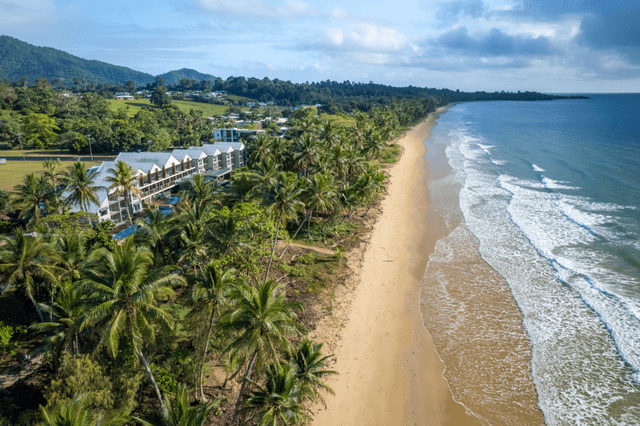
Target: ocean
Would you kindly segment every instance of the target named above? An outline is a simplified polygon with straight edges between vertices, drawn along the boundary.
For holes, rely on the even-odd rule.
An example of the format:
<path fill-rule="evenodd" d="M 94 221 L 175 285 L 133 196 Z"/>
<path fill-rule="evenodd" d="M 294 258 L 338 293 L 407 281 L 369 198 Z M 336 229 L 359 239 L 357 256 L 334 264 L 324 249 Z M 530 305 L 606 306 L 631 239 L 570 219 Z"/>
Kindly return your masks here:
<path fill-rule="evenodd" d="M 444 373 L 455 399 L 490 425 L 546 424 L 551 425 L 640 425 L 640 94 L 599 95 L 586 100 L 564 100 L 533 102 L 487 102 L 455 104 L 440 116 L 427 145 L 429 204 L 428 225 L 443 231 L 421 282 L 421 314 L 446 369 Z"/>

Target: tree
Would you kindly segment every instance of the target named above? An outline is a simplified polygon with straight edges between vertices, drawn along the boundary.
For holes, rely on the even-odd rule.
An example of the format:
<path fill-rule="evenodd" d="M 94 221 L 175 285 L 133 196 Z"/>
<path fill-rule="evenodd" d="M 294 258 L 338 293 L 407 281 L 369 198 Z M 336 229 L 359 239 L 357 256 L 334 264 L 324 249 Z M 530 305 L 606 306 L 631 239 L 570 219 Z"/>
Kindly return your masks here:
<path fill-rule="evenodd" d="M 135 84 L 133 81 L 129 80 L 125 82 L 125 88 L 127 91 L 128 92 L 133 95 L 135 93 L 136 89 Z"/>
<path fill-rule="evenodd" d="M 230 296 L 235 303 L 235 307 L 224 315 L 219 321 L 220 325 L 225 329 L 239 333 L 238 337 L 232 341 L 224 352 L 230 352 L 232 356 L 245 355 L 250 357 L 249 363 L 246 370 L 236 406 L 237 412 L 247 381 L 250 377 L 255 362 L 258 366 L 265 365 L 267 360 L 278 362 L 278 348 L 288 350 L 291 346 L 287 337 L 301 334 L 305 330 L 293 310 L 303 310 L 302 304 L 292 301 L 286 302 L 282 284 L 275 283 L 272 279 L 261 284 L 257 283 L 254 287 L 245 282 L 241 282 L 232 286 Z"/>
<path fill-rule="evenodd" d="M 44 322 L 44 318 L 34 297 L 39 288 L 36 278 L 49 283 L 55 283 L 61 270 L 56 266 L 57 256 L 50 246 L 38 237 L 32 237 L 25 235 L 21 229 L 15 229 L 13 237 L 7 236 L 1 239 L 4 244 L 0 244 L 0 258 L 2 262 L 0 266 L 0 275 L 7 285 L 15 285 L 23 291 L 31 301 L 39 316 L 41 321 Z"/>
<path fill-rule="evenodd" d="M 9 207 L 10 203 L 10 196 L 9 192 L 5 190 L 0 188 L 0 213 L 3 213 L 7 211 Z"/>
<path fill-rule="evenodd" d="M 171 329 L 171 316 L 157 306 L 156 297 L 167 297 L 173 294 L 172 285 L 184 284 L 184 278 L 172 273 L 177 267 L 170 265 L 155 269 L 150 269 L 153 264 L 153 256 L 147 248 L 136 246 L 132 238 L 127 238 L 123 244 L 117 245 L 112 252 L 102 249 L 96 251 L 87 264 L 87 278 L 81 283 L 85 292 L 91 295 L 88 301 L 92 306 L 87 316 L 88 324 L 94 324 L 103 327 L 104 331 L 101 335 L 99 345 L 105 348 L 115 358 L 123 347 L 125 359 L 132 365 L 137 365 L 138 361 L 142 363 L 153 386 L 165 418 L 167 413 L 163 398 L 143 352 L 144 343 L 151 344 L 155 343 L 155 327 L 150 323 L 154 321 L 167 329 Z"/>
<path fill-rule="evenodd" d="M 193 291 L 192 295 L 195 303 L 194 313 L 203 313 L 208 316 L 208 326 L 199 374 L 200 394 L 202 400 L 206 402 L 207 400 L 203 390 L 204 369 L 215 318 L 220 316 L 220 307 L 225 305 L 226 301 L 226 297 L 231 289 L 231 285 L 235 283 L 235 269 L 229 269 L 223 272 L 218 270 L 214 263 L 209 263 L 201 274 L 195 274 L 190 280 L 193 285 Z"/>
<path fill-rule="evenodd" d="M 137 183 L 137 179 L 131 166 L 122 161 L 118 161 L 115 168 L 109 170 L 110 176 L 105 177 L 105 181 L 111 183 L 109 190 L 113 189 L 119 195 L 124 193 L 125 202 L 125 206 L 129 219 L 130 226 L 133 225 L 131 214 L 132 196 L 138 197 L 141 195 L 141 191 L 136 184 Z"/>
<path fill-rule="evenodd" d="M 162 86 L 156 86 L 153 90 L 151 95 L 150 102 L 156 106 L 161 108 L 167 106 L 171 104 L 171 98 L 167 95 L 167 91 L 166 87 Z"/>
<path fill-rule="evenodd" d="M 82 304 L 82 295 L 77 288 L 74 288 L 69 284 L 61 286 L 63 287 L 51 305 L 39 304 L 43 312 L 51 314 L 54 319 L 49 321 L 30 326 L 31 329 L 48 333 L 49 335 L 47 339 L 51 345 L 51 351 L 53 360 L 54 370 L 58 371 L 59 360 L 62 353 L 66 351 L 71 347 L 74 355 L 79 355 L 79 343 L 78 339 L 84 318 L 84 310 Z"/>
<path fill-rule="evenodd" d="M 323 344 L 317 344 L 310 340 L 305 338 L 299 345 L 296 351 L 286 356 L 286 358 L 294 369 L 297 377 L 300 383 L 300 394 L 303 399 L 314 400 L 321 397 L 317 391 L 321 389 L 327 391 L 333 395 L 334 391 L 327 385 L 321 381 L 326 376 L 339 374 L 335 371 L 327 370 L 328 364 L 328 360 L 334 355 L 322 356 L 321 351 Z"/>
<path fill-rule="evenodd" d="M 33 172 L 24 176 L 23 183 L 14 187 L 14 202 L 22 206 L 20 217 L 36 220 L 41 217 L 42 208 L 49 197 L 52 189 L 45 175 L 41 175 L 37 178 Z"/>
<path fill-rule="evenodd" d="M 84 394 L 87 398 L 88 408 L 102 410 L 110 410 L 114 408 L 114 403 L 115 399 L 113 393 L 112 385 L 102 366 L 97 362 L 87 355 L 75 356 L 69 354 L 65 354 L 62 359 L 61 367 L 56 376 L 44 392 L 47 400 L 47 407 L 51 407 L 62 402 L 72 400 L 75 394 Z"/>
<path fill-rule="evenodd" d="M 179 383 L 177 387 L 176 396 L 173 401 L 165 397 L 165 403 L 168 409 L 168 418 L 166 423 L 155 424 L 138 418 L 134 418 L 146 426 L 203 426 L 208 420 L 211 410 L 217 406 L 224 399 L 217 399 L 211 402 L 192 407 L 189 402 L 187 389 L 184 384 Z"/>
<path fill-rule="evenodd" d="M 60 129 L 57 125 L 55 119 L 45 114 L 33 113 L 23 117 L 23 129 L 25 132 L 26 141 L 30 146 L 34 146 L 40 148 L 48 148 L 58 137 L 55 131 L 59 131 Z"/>
<path fill-rule="evenodd" d="M 73 399 L 61 402 L 50 410 L 40 406 L 42 421 L 39 426 L 121 426 L 126 424 L 129 420 L 129 416 L 124 413 L 118 413 L 113 415 L 107 416 L 100 412 L 96 417 L 91 411 L 88 406 L 89 404 L 87 396 L 81 395 L 74 395 Z"/>
<path fill-rule="evenodd" d="M 95 186 L 95 181 L 98 171 L 95 169 L 88 171 L 82 162 L 76 161 L 68 169 L 63 178 L 68 188 L 71 192 L 66 199 L 67 204 L 71 207 L 78 205 L 82 211 L 88 212 L 91 204 L 98 204 L 99 200 L 97 196 L 97 190 L 102 187 Z"/>
<path fill-rule="evenodd" d="M 300 395 L 300 390 L 296 371 L 291 365 L 271 365 L 266 372 L 266 382 L 263 387 L 253 381 L 257 389 L 253 391 L 246 401 L 241 413 L 251 414 L 242 424 L 256 424 L 257 426 L 296 425 L 304 424 L 309 419 L 309 415 L 305 412 Z"/>
<path fill-rule="evenodd" d="M 265 276 L 265 283 L 268 278 L 277 241 L 278 233 L 281 225 L 291 218 L 295 218 L 299 212 L 304 208 L 304 204 L 298 199 L 302 191 L 295 176 L 280 171 L 269 183 L 263 194 L 263 204 L 269 213 L 273 216 L 276 227 L 272 249 L 267 270 Z"/>

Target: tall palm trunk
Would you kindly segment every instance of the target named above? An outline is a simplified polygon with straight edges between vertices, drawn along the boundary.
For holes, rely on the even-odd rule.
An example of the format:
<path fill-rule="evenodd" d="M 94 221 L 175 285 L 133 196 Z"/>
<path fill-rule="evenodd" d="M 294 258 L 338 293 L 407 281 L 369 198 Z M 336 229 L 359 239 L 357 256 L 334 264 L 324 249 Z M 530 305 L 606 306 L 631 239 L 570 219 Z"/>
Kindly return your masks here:
<path fill-rule="evenodd" d="M 40 318 L 41 322 L 45 323 L 42 313 L 34 299 L 33 296 L 30 291 L 27 291 L 28 296 L 35 308 Z"/>
<path fill-rule="evenodd" d="M 293 241 L 301 229 L 305 222 L 309 216 L 309 214 L 306 214 L 303 219 L 291 240 Z M 290 244 L 291 243 L 287 243 L 287 244 L 283 250 L 279 258 L 280 259 L 284 256 L 285 252 L 289 246 Z"/>
<path fill-rule="evenodd" d="M 253 355 L 250 361 L 245 374 L 238 397 L 232 418 L 231 425 L 235 425 L 237 413 L 240 405 L 242 396 L 250 374 L 253 364 L 258 353 L 258 350 L 256 350 Z"/>
<path fill-rule="evenodd" d="M 149 378 L 153 386 L 161 408 L 161 413 L 164 419 L 168 419 L 168 411 L 163 399 L 161 392 L 150 369 L 149 365 L 141 350 L 138 354 L 140 360 L 143 364 Z"/>
<path fill-rule="evenodd" d="M 277 241 L 278 234 L 280 225 L 279 221 L 276 226 L 276 230 L 274 238 L 274 240 L 271 253 L 269 260 L 267 271 L 265 277 L 265 283 L 267 281 L 272 264 L 273 257 Z"/>
<path fill-rule="evenodd" d="M 205 348 L 204 348 L 202 364 L 200 368 L 199 380 L 201 400 L 204 402 L 208 401 L 205 395 L 203 390 L 204 366 L 209 345 L 211 333 L 213 328 L 214 319 L 214 315 L 215 311 L 212 309 L 209 326 L 208 328 L 207 337 L 205 343 Z"/>

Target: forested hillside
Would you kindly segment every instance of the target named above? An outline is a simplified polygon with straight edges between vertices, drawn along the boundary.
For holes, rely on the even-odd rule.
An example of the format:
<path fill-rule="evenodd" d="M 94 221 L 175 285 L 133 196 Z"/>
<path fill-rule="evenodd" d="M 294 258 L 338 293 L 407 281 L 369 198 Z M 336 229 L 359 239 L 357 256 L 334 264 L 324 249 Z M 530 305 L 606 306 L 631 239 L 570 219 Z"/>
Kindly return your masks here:
<path fill-rule="evenodd" d="M 75 84 L 73 79 L 77 79 L 79 84 L 108 82 L 113 84 L 118 83 L 124 83 L 129 80 L 133 81 L 136 85 L 145 85 L 154 79 L 153 75 L 95 60 L 88 60 L 80 58 L 63 51 L 47 47 L 37 47 L 8 36 L 0 36 L 0 79 L 5 79 L 14 82 L 26 77 L 32 84 L 38 77 L 43 77 L 52 83 L 71 87 Z"/>

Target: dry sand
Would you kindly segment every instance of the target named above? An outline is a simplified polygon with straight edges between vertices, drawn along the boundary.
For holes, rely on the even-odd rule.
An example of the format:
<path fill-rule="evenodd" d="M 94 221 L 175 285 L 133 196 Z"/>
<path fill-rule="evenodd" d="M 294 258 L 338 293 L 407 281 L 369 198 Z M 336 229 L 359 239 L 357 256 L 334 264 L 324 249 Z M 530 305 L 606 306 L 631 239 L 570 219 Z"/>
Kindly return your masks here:
<path fill-rule="evenodd" d="M 464 406 L 454 401 L 446 381 L 442 375 L 444 368 L 423 325 L 419 309 L 419 285 L 428 260 L 437 240 L 443 236 L 425 226 L 425 215 L 428 210 L 426 182 L 425 139 L 429 137 L 438 116 L 436 112 L 395 141 L 403 148 L 403 156 L 389 171 L 388 194 L 381 204 L 382 211 L 360 256 L 350 257 L 355 274 L 351 283 L 347 283 L 341 293 L 336 295 L 334 315 L 314 333 L 314 338 L 327 342 L 327 350 L 333 351 L 337 360 L 333 368 L 341 374 L 327 381 L 337 395 L 326 395 L 327 408 L 316 406 L 313 424 L 317 426 L 364 425 L 472 425 L 481 424 L 477 418 L 467 413 Z"/>

